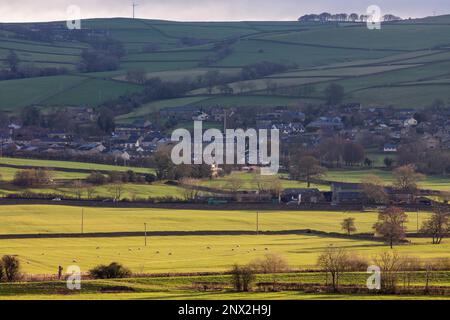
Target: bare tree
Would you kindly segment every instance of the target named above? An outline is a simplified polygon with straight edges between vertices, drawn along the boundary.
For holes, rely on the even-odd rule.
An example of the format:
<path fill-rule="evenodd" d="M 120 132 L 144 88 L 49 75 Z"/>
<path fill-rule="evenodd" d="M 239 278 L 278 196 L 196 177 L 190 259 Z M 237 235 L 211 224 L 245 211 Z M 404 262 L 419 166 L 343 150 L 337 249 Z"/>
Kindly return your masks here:
<path fill-rule="evenodd" d="M 80 200 L 82 199 L 82 197 L 85 186 L 81 180 L 75 180 L 72 185 L 73 188 L 77 199 Z"/>
<path fill-rule="evenodd" d="M 227 184 L 226 185 L 226 189 L 230 190 L 231 192 L 236 193 L 239 191 L 240 191 L 244 184 L 244 181 L 238 177 L 231 175 L 228 180 Z"/>
<path fill-rule="evenodd" d="M 96 191 L 95 187 L 91 186 L 87 186 L 86 189 L 87 197 L 89 200 L 93 200 L 94 196 L 96 192 Z"/>
<path fill-rule="evenodd" d="M 4 255 L 1 260 L 1 264 L 3 265 L 4 272 L 4 276 L 6 280 L 6 281 L 11 282 L 19 280 L 20 276 L 21 276 L 20 269 L 21 269 L 20 262 L 15 256 L 8 255 Z"/>
<path fill-rule="evenodd" d="M 332 287 L 334 291 L 338 291 L 339 285 L 339 280 L 341 273 L 345 272 L 347 268 L 348 264 L 348 260 L 349 256 L 346 250 L 330 246 L 319 256 L 317 262 L 318 266 L 327 273 L 331 273 Z"/>
<path fill-rule="evenodd" d="M 450 231 L 450 220 L 449 222 L 450 213 L 448 208 L 443 206 L 436 206 L 432 215 L 431 218 L 424 222 L 421 231 L 426 234 L 432 236 L 432 244 L 441 244 L 444 237 L 448 235 Z"/>
<path fill-rule="evenodd" d="M 290 167 L 290 175 L 295 179 L 302 179 L 306 180 L 308 189 L 311 185 L 311 180 L 314 178 L 319 178 L 325 173 L 326 169 L 320 166 L 319 161 L 315 157 L 311 156 L 295 156 Z"/>
<path fill-rule="evenodd" d="M 233 285 L 235 290 L 238 291 L 242 291 L 247 292 L 251 290 L 253 282 L 254 282 L 256 278 L 254 272 L 252 268 L 248 266 L 244 266 L 242 267 L 238 265 L 234 265 L 231 271 Z"/>
<path fill-rule="evenodd" d="M 378 221 L 373 227 L 376 233 L 384 238 L 390 245 L 392 250 L 394 244 L 402 240 L 406 237 L 406 229 L 407 229 L 405 225 L 408 220 L 407 216 L 403 209 L 396 207 L 390 207 L 379 212 Z"/>
<path fill-rule="evenodd" d="M 406 165 L 398 168 L 394 170 L 393 174 L 395 179 L 394 182 L 394 187 L 401 191 L 411 193 L 415 193 L 418 188 L 418 182 L 424 179 L 425 177 L 423 174 L 417 173 L 413 165 Z"/>
<path fill-rule="evenodd" d="M 183 191 L 183 195 L 185 200 L 188 201 L 195 201 L 198 199 L 200 191 L 199 191 L 198 187 L 200 187 L 201 183 L 201 181 L 197 179 L 189 178 L 184 178 L 179 182 L 184 186 Z"/>
<path fill-rule="evenodd" d="M 362 184 L 362 188 L 364 193 L 369 201 L 372 201 L 378 204 L 382 204 L 387 203 L 388 199 L 388 195 L 385 189 L 384 182 L 382 179 L 375 175 L 368 175 L 363 179 Z"/>
<path fill-rule="evenodd" d="M 399 274 L 402 269 L 403 259 L 397 252 L 393 251 L 391 252 L 387 251 L 379 254 L 374 257 L 374 264 L 380 268 L 381 272 L 381 288 L 385 291 L 391 292 L 396 290 L 398 279 Z"/>
<path fill-rule="evenodd" d="M 124 190 L 124 188 L 122 184 L 121 183 L 117 183 L 115 184 L 114 184 L 110 187 L 110 191 L 112 194 L 114 201 L 117 202 L 121 200 L 122 194 Z"/>
<path fill-rule="evenodd" d="M 352 235 L 350 234 L 357 231 L 357 230 L 355 226 L 355 218 L 347 218 L 343 220 L 341 224 L 341 229 L 345 231 L 346 231 L 349 236 Z"/>

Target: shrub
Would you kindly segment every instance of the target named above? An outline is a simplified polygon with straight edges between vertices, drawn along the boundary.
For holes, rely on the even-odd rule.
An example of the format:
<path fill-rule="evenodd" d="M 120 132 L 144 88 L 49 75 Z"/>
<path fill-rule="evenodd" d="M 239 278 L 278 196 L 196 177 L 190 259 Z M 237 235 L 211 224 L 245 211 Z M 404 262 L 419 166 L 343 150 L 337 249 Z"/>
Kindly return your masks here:
<path fill-rule="evenodd" d="M 280 255 L 273 253 L 268 253 L 263 258 L 259 258 L 252 261 L 250 265 L 256 272 L 266 274 L 272 274 L 284 272 L 288 269 L 288 264 L 286 260 Z"/>
<path fill-rule="evenodd" d="M 28 169 L 22 170 L 16 172 L 14 177 L 13 182 L 16 186 L 25 187 L 37 187 L 41 186 L 48 185 L 52 182 L 52 177 L 51 172 L 45 169 Z"/>
<path fill-rule="evenodd" d="M 4 268 L 2 260 L 0 260 L 0 282 L 2 282 L 4 278 Z"/>
<path fill-rule="evenodd" d="M 231 271 L 232 278 L 232 282 L 233 286 L 236 291 L 242 291 L 247 292 L 251 290 L 253 283 L 254 282 L 256 278 L 254 272 L 254 270 L 249 266 L 244 266 L 242 267 L 238 265 L 234 265 L 234 266 Z"/>
<path fill-rule="evenodd" d="M 128 277 L 131 275 L 131 271 L 127 268 L 120 264 L 115 262 L 110 263 L 112 264 L 106 265 L 100 265 L 93 268 L 89 271 L 90 274 L 92 278 L 97 279 L 105 279 L 124 278 Z"/>
<path fill-rule="evenodd" d="M 102 185 L 106 183 L 106 177 L 102 174 L 98 172 L 92 172 L 86 179 L 87 182 L 94 185 Z"/>
<path fill-rule="evenodd" d="M 15 257 L 10 255 L 6 255 L 2 257 L 2 261 L 4 276 L 7 282 L 11 282 L 16 281 L 20 278 L 20 261 Z"/>
<path fill-rule="evenodd" d="M 357 254 L 349 254 L 347 264 L 348 271 L 352 271 L 357 272 L 361 271 L 366 271 L 369 265 L 368 259 Z"/>

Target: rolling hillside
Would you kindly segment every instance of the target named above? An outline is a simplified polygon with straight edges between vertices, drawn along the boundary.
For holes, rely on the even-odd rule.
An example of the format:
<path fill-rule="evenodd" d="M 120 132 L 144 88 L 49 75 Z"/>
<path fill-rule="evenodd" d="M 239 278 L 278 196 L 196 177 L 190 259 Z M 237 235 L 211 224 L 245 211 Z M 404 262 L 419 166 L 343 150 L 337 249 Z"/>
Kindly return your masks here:
<path fill-rule="evenodd" d="M 66 67 L 70 73 L 64 75 L 0 81 L 0 109 L 14 113 L 27 105 L 52 106 L 65 106 L 87 104 L 94 106 L 126 94 L 143 90 L 143 85 L 127 82 L 126 73 L 131 70 L 144 70 L 148 78 L 157 77 L 167 81 L 177 81 L 187 77 L 193 79 L 211 70 L 217 70 L 224 74 L 238 74 L 245 65 L 263 61 L 295 65 L 295 69 L 251 81 L 245 90 L 239 90 L 239 83 L 229 84 L 234 90 L 234 95 L 225 95 L 216 88 L 209 92 L 205 87 L 191 91 L 185 98 L 154 102 L 140 107 L 129 114 L 120 116 L 119 120 L 124 122 L 147 115 L 155 109 L 188 104 L 205 105 L 246 106 L 280 104 L 296 104 L 302 102 L 323 102 L 323 90 L 331 82 L 338 82 L 346 88 L 346 102 L 361 102 L 364 106 L 377 105 L 392 105 L 396 107 L 426 107 L 438 99 L 450 101 L 450 40 L 448 36 L 450 25 L 450 15 L 382 25 L 382 30 L 368 30 L 364 24 L 276 22 L 183 23 L 179 22 L 119 18 L 115 19 L 96 19 L 82 21 L 82 27 L 92 32 L 103 34 L 122 43 L 126 51 L 118 70 L 107 72 L 80 73 L 77 68 L 82 50 L 90 46 L 87 42 L 63 40 L 55 42 L 25 40 L 21 34 L 11 31 L 11 24 L 0 24 L 0 63 L 4 62 L 11 49 L 16 52 L 22 66 L 32 65 L 38 67 Z M 214 46 L 226 40 L 230 41 L 230 52 L 208 66 L 199 66 L 201 61 L 215 54 Z M 64 27 L 64 22 L 38 25 L 61 31 Z M 276 91 L 268 91 L 268 82 L 276 85 Z M 22 24 L 23 29 L 32 28 L 37 25 Z M 305 85 L 313 88 L 305 94 Z"/>

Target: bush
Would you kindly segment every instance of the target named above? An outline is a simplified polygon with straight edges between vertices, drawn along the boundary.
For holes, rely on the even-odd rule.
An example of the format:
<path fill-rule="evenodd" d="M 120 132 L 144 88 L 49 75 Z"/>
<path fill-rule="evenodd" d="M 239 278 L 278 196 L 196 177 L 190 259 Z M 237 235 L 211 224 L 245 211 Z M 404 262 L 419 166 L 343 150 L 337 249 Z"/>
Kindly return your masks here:
<path fill-rule="evenodd" d="M 368 260 L 364 257 L 361 256 L 357 254 L 349 254 L 347 264 L 348 271 L 359 272 L 363 272 L 367 271 L 369 264 Z"/>
<path fill-rule="evenodd" d="M 10 255 L 6 255 L 2 257 L 1 263 L 3 267 L 4 278 L 5 278 L 7 282 L 11 282 L 16 281 L 20 279 L 20 261 L 15 257 Z"/>
<path fill-rule="evenodd" d="M 146 182 L 151 184 L 152 183 L 156 181 L 157 179 L 155 175 L 153 174 L 146 174 L 145 176 L 145 180 Z"/>
<path fill-rule="evenodd" d="M 102 174 L 98 172 L 92 172 L 86 179 L 87 182 L 94 185 L 101 185 L 105 184 L 107 180 L 105 176 Z"/>
<path fill-rule="evenodd" d="M 259 258 L 252 261 L 250 265 L 256 272 L 266 274 L 272 274 L 284 272 L 288 269 L 288 264 L 284 257 L 274 253 L 268 253 L 263 258 Z"/>
<path fill-rule="evenodd" d="M 100 265 L 93 268 L 89 271 L 89 272 L 92 278 L 97 279 L 105 279 L 124 278 L 128 277 L 131 275 L 131 271 L 127 268 L 118 263 L 114 262 L 113 262 L 109 265 Z"/>
<path fill-rule="evenodd" d="M 251 290 L 253 283 L 254 282 L 256 278 L 254 272 L 254 271 L 250 266 L 246 266 L 242 267 L 238 265 L 234 265 L 233 269 L 231 271 L 232 279 L 232 283 L 235 290 L 240 292 L 241 291 L 247 292 Z"/>
<path fill-rule="evenodd" d="M 0 260 L 0 282 L 2 282 L 4 278 L 4 268 L 2 260 Z"/>
<path fill-rule="evenodd" d="M 48 185 L 52 182 L 52 177 L 51 172 L 45 169 L 28 169 L 22 170 L 16 172 L 14 177 L 13 182 L 16 186 L 25 187 L 37 187 L 41 186 Z"/>

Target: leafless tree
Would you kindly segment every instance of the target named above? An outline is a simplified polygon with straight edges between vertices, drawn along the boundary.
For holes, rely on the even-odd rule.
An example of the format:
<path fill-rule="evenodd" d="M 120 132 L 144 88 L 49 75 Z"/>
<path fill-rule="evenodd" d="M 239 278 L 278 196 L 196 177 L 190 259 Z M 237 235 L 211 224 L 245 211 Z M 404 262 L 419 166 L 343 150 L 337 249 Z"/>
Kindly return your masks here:
<path fill-rule="evenodd" d="M 355 226 L 355 218 L 347 218 L 343 220 L 341 224 L 341 229 L 345 231 L 350 236 L 352 233 L 357 231 L 356 227 Z"/>
<path fill-rule="evenodd" d="M 406 235 L 406 223 L 409 219 L 403 209 L 396 207 L 390 207 L 386 209 L 379 212 L 378 221 L 373 227 L 376 233 L 377 234 L 382 236 L 390 245 L 392 250 L 394 244 L 404 239 Z"/>
<path fill-rule="evenodd" d="M 319 267 L 323 270 L 331 275 L 332 287 L 334 291 L 338 291 L 339 287 L 339 280 L 341 273 L 345 272 L 348 266 L 348 260 L 349 256 L 346 250 L 341 248 L 330 246 L 323 253 L 319 255 L 317 263 Z"/>
<path fill-rule="evenodd" d="M 450 213 L 448 207 L 437 205 L 439 206 L 435 206 L 433 214 L 429 219 L 424 222 L 421 231 L 426 234 L 432 236 L 432 244 L 441 244 L 444 237 L 448 235 L 450 231 L 450 220 L 449 222 Z"/>
<path fill-rule="evenodd" d="M 425 177 L 423 174 L 417 173 L 413 165 L 406 165 L 398 168 L 394 170 L 393 174 L 395 179 L 394 182 L 394 187 L 401 191 L 405 192 L 414 193 L 418 190 L 418 182 L 424 179 Z"/>
<path fill-rule="evenodd" d="M 388 195 L 385 189 L 384 181 L 376 175 L 368 175 L 363 179 L 362 184 L 362 189 L 368 200 L 372 201 L 378 204 L 383 204 L 387 203 L 388 199 Z"/>
<path fill-rule="evenodd" d="M 392 292 L 396 290 L 399 275 L 403 265 L 403 259 L 397 252 L 393 251 L 386 251 L 375 256 L 373 260 L 375 265 L 379 267 L 381 271 L 381 286 L 382 290 Z"/>

